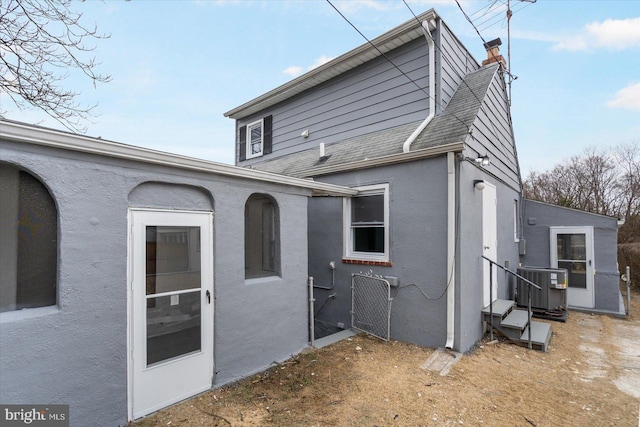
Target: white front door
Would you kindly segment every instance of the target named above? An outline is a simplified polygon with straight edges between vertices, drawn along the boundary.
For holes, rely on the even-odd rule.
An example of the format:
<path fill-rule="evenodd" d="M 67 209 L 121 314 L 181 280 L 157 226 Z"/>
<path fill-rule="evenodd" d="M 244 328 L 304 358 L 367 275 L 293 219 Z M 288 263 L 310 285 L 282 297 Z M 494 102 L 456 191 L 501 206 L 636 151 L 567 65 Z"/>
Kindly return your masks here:
<path fill-rule="evenodd" d="M 595 267 L 593 241 L 593 227 L 551 227 L 550 231 L 551 237 L 551 267 L 567 269 L 568 273 L 567 304 L 570 306 L 586 308 L 594 308 L 595 304 L 594 291 L 594 281 Z"/>
<path fill-rule="evenodd" d="M 130 213 L 129 330 L 129 418 L 135 419 L 211 388 L 213 373 L 213 239 L 212 213 L 131 209 Z"/>
<path fill-rule="evenodd" d="M 482 254 L 486 257 L 497 263 L 497 206 L 496 187 L 489 183 L 485 182 L 485 187 L 482 191 L 482 243 L 483 245 Z M 491 295 L 494 302 L 497 298 L 497 267 L 491 264 L 486 260 L 482 258 L 483 266 L 483 307 L 487 307 L 490 303 Z"/>

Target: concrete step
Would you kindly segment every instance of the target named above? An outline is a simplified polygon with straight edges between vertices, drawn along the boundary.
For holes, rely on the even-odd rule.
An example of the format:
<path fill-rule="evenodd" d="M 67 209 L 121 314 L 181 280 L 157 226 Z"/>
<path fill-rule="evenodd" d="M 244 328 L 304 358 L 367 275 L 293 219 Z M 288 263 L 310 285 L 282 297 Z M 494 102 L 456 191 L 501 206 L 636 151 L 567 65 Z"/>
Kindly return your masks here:
<path fill-rule="evenodd" d="M 529 337 L 529 331 L 531 331 L 532 348 L 546 352 L 552 335 L 551 325 L 543 322 L 532 321 L 530 327 L 524 330 L 520 338 L 520 344 L 528 347 Z"/>
<path fill-rule="evenodd" d="M 502 327 L 516 329 L 520 331 L 524 330 L 527 324 L 528 320 L 528 312 L 523 310 L 513 309 L 502 321 L 500 325 Z"/>
<path fill-rule="evenodd" d="M 493 302 L 492 307 L 488 306 L 482 309 L 482 313 L 485 320 L 488 320 L 490 316 L 491 309 L 494 317 L 498 317 L 502 319 L 508 315 L 515 306 L 515 302 L 510 300 L 505 300 L 497 299 Z"/>
<path fill-rule="evenodd" d="M 490 307 L 485 307 L 482 311 L 483 319 L 490 324 L 493 323 L 494 329 L 498 331 L 507 338 L 518 345 L 528 347 L 529 329 L 527 326 L 528 318 L 528 311 L 516 308 L 514 301 L 506 300 L 495 300 L 492 307 L 493 317 L 493 322 L 491 322 Z M 532 342 L 532 348 L 546 352 L 552 335 L 551 327 L 548 323 L 531 320 Z"/>

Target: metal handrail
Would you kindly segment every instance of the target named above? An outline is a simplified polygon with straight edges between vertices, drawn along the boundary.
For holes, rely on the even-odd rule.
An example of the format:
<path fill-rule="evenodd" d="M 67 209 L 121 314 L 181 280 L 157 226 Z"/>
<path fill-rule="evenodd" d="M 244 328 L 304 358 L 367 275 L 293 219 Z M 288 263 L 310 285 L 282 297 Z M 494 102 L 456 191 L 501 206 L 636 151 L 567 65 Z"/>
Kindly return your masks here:
<path fill-rule="evenodd" d="M 508 269 L 481 254 L 481 257 L 490 262 L 490 281 L 489 285 L 490 291 L 490 302 L 489 306 L 490 312 L 490 339 L 493 340 L 493 290 L 493 270 L 492 265 L 495 265 L 510 274 L 522 280 L 527 284 L 528 296 L 528 318 L 527 322 L 528 334 L 528 348 L 532 350 L 532 336 L 531 319 L 532 315 L 531 300 L 531 285 L 541 291 L 541 287 L 519 274 Z"/>

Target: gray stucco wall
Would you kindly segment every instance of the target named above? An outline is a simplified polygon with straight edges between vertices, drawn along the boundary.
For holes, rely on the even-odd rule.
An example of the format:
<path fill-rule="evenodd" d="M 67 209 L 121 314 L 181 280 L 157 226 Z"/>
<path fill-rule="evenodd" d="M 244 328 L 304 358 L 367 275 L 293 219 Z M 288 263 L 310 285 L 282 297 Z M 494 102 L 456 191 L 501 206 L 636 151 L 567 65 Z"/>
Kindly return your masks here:
<path fill-rule="evenodd" d="M 331 285 L 331 271 L 328 266 L 330 261 L 336 261 L 336 284 L 333 290 L 315 289 L 317 320 L 335 327 L 339 321 L 349 328 L 351 303 L 350 282 L 352 273 L 371 271 L 378 275 L 398 277 L 400 288 L 392 289 L 391 338 L 433 347 L 443 347 L 446 341 L 447 233 L 447 173 L 446 156 L 436 158 L 398 165 L 319 178 L 330 183 L 352 186 L 386 182 L 390 183 L 391 267 L 344 264 L 340 262 L 342 255 L 342 202 L 336 199 L 315 198 L 310 201 L 309 216 L 309 269 L 316 285 L 327 287 Z M 467 352 L 482 336 L 482 243 L 482 194 L 473 187 L 473 179 L 483 179 L 495 185 L 497 191 L 498 259 L 502 265 L 508 264 L 514 270 L 518 263 L 518 245 L 514 240 L 513 225 L 515 220 L 513 204 L 518 197 L 517 191 L 496 180 L 482 170 L 463 161 L 456 164 L 459 193 L 457 203 L 458 224 L 456 250 L 455 349 Z M 500 271 L 498 275 L 498 298 L 509 298 L 512 280 Z M 335 293 L 335 298 L 327 298 Z"/>
<path fill-rule="evenodd" d="M 482 193 L 474 188 L 474 180 L 483 180 L 496 186 L 497 210 L 497 262 L 512 270 L 516 269 L 519 261 L 518 250 L 518 243 L 514 241 L 514 200 L 518 200 L 518 191 L 497 180 L 482 169 L 464 161 L 459 163 L 459 224 L 456 256 L 458 260 L 457 266 L 456 347 L 464 351 L 470 349 L 482 336 L 483 281 L 483 263 L 488 262 L 482 259 Z M 512 299 L 513 279 L 505 272 L 498 270 L 498 299 Z"/>
<path fill-rule="evenodd" d="M 621 300 L 619 288 L 620 283 L 617 258 L 617 219 L 529 200 L 525 200 L 524 207 L 524 232 L 526 240 L 526 254 L 522 259 L 523 265 L 543 267 L 550 267 L 550 227 L 559 226 L 593 226 L 594 236 L 595 282 L 595 309 L 617 313 L 624 312 L 620 305 Z"/>
<path fill-rule="evenodd" d="M 214 285 L 215 295 L 214 322 L 215 384 L 224 384 L 265 368 L 298 352 L 307 345 L 307 190 L 268 183 L 253 182 L 199 172 L 189 171 L 5 141 L 0 141 L 0 160 L 24 169 L 36 176 L 48 187 L 57 204 L 59 222 L 58 306 L 3 313 L 0 319 L 0 402 L 5 403 L 70 403 L 71 426 L 99 425 L 104 426 L 124 425 L 127 420 L 127 219 L 129 206 L 198 210 L 215 208 L 214 233 Z M 270 194 L 279 205 L 282 277 L 246 283 L 244 277 L 244 204 L 253 192 Z"/>
<path fill-rule="evenodd" d="M 315 289 L 317 320 L 336 326 L 340 321 L 347 329 L 350 325 L 351 293 L 350 286 L 352 273 L 371 271 L 375 274 L 398 277 L 400 288 L 392 289 L 391 338 L 433 347 L 444 346 L 446 339 L 446 296 L 439 298 L 446 291 L 447 269 L 446 265 L 447 229 L 447 169 L 445 156 L 428 160 L 316 178 L 323 181 L 350 186 L 357 186 L 388 182 L 390 186 L 390 258 L 392 266 L 374 266 L 343 263 L 342 201 L 337 199 L 314 198 L 309 201 L 309 270 L 317 285 L 329 286 L 331 282 L 331 272 L 328 267 L 330 261 L 336 261 L 336 287 L 332 290 Z M 326 300 L 331 293 L 337 294 L 335 298 Z M 432 298 L 428 299 L 423 292 Z"/>

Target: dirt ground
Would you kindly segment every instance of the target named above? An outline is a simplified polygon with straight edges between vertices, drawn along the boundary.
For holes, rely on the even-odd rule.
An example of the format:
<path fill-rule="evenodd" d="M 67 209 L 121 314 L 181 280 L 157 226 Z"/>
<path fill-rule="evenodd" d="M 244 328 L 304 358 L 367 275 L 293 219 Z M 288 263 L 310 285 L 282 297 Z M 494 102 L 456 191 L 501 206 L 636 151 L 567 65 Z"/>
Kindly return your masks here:
<path fill-rule="evenodd" d="M 264 372 L 232 385 L 213 390 L 159 412 L 132 425 L 137 427 L 156 426 L 433 426 L 458 425 L 491 426 L 640 426 L 640 294 L 636 291 L 632 296 L 632 317 L 628 319 L 572 311 L 566 323 L 552 322 L 553 335 L 548 352 L 531 351 L 499 339 L 497 343 L 482 342 L 471 352 L 462 356 L 445 377 L 420 367 L 435 350 L 394 341 L 386 343 L 374 338 L 359 335 L 324 348 L 305 352 Z"/>

